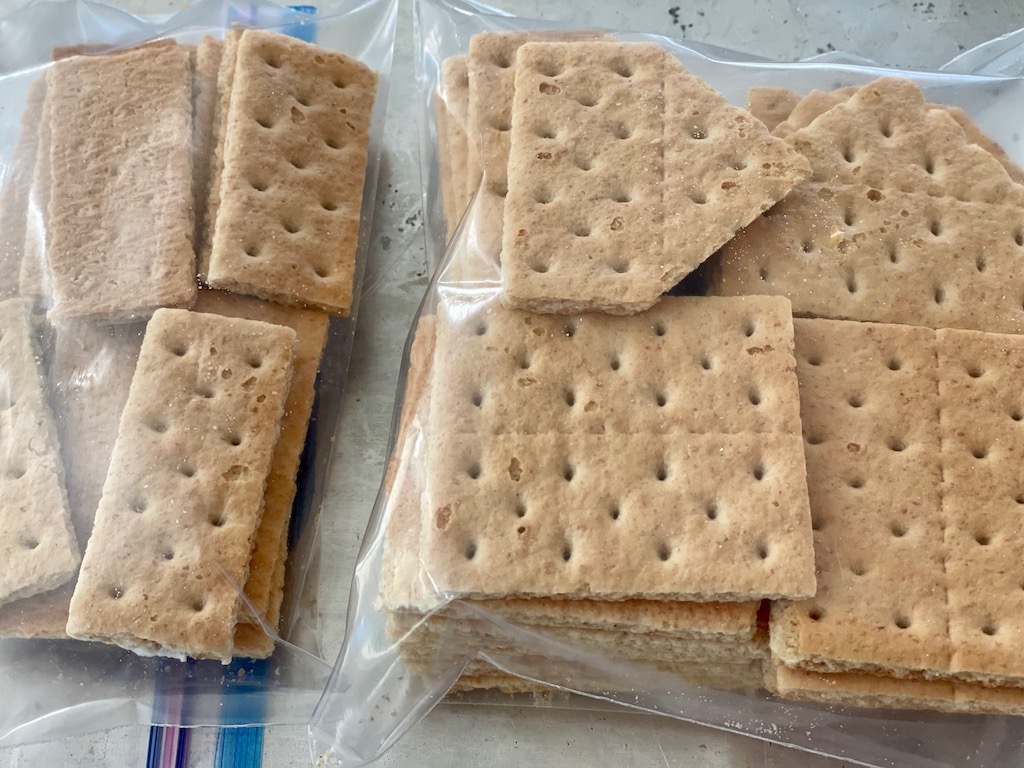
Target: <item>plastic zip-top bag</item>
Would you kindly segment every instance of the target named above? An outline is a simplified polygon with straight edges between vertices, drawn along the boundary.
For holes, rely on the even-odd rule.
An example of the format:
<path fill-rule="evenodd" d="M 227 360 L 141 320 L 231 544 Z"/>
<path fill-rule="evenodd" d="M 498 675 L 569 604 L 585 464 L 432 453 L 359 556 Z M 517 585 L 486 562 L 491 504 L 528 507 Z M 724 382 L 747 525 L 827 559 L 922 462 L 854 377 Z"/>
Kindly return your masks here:
<path fill-rule="evenodd" d="M 1022 479 L 1015 463 L 1021 397 L 1014 370 L 1024 359 L 1024 289 L 1016 269 L 1021 239 L 1020 68 L 1006 68 L 1013 54 L 999 48 L 999 72 L 897 71 L 839 57 L 788 65 L 651 35 L 578 29 L 498 14 L 481 5 L 423 0 L 416 5 L 422 156 L 429 252 L 442 259 L 410 336 L 394 423 L 394 445 L 354 577 L 348 636 L 313 724 L 314 751 L 340 766 L 376 759 L 451 691 L 463 701 L 592 706 L 594 701 L 673 717 L 871 766 L 1001 765 L 1013 761 L 1021 742 L 1021 658 L 1014 640 L 1023 611 L 1017 518 Z"/>
<path fill-rule="evenodd" d="M 130 724 L 235 725 L 306 721 L 327 676 L 316 619 L 318 527 L 354 330 L 377 183 L 397 3 L 373 0 L 325 12 L 260 3 L 201 2 L 163 19 L 141 19 L 105 5 L 83 2 L 32 5 L 0 21 L 0 411 L 0 665 L 11 693 L 0 711 L 0 743 L 11 744 Z"/>

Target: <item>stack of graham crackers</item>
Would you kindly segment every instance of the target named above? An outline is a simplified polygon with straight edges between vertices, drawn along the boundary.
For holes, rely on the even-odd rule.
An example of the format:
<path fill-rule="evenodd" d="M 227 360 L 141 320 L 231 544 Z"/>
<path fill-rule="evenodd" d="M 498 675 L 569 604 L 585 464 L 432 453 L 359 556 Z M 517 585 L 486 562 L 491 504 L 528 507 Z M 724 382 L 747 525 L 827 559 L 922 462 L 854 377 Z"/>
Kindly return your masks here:
<path fill-rule="evenodd" d="M 284 590 L 290 516 L 330 315 L 346 315 L 351 307 L 356 250 L 376 75 L 354 59 L 278 34 L 256 30 L 231 30 L 224 41 L 206 38 L 196 47 L 165 39 L 120 52 L 91 47 L 54 50 L 55 64 L 31 88 L 12 171 L 5 185 L 0 259 L 18 279 L 0 287 L 0 392 L 0 455 L 5 455 L 0 498 L 0 548 L 9 554 L 0 589 L 0 636 L 86 639 L 112 643 L 145 655 L 204 658 L 265 657 L 273 652 Z"/>
<path fill-rule="evenodd" d="M 468 225 L 477 231 L 451 254 L 450 289 L 416 331 L 399 446 L 392 466 L 380 604 L 408 667 L 425 675 L 449 659 L 517 649 L 487 615 L 525 626 L 586 650 L 649 663 L 710 684 L 764 686 L 781 697 L 833 703 L 1017 714 L 1023 712 L 1024 536 L 1018 520 L 1024 497 L 1024 385 L 1024 286 L 1018 269 L 1024 240 L 1024 173 L 962 110 L 927 103 L 912 82 L 891 78 L 806 98 L 780 88 L 751 90 L 748 113 L 731 106 L 656 46 L 530 33 L 485 33 L 443 67 L 442 173 L 449 223 L 461 215 L 463 181 L 481 187 Z M 533 690 L 536 686 L 474 661 L 459 687 Z M 708 297 L 664 298 L 664 290 L 699 266 L 707 277 Z M 500 268 L 501 298 L 458 288 Z"/>

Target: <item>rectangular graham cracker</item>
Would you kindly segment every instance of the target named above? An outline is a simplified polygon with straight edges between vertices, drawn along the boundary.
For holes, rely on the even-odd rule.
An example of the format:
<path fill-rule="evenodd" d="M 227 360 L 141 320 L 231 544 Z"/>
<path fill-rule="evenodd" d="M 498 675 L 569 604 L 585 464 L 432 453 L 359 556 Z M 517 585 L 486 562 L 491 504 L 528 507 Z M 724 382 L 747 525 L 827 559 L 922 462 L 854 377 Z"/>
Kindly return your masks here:
<path fill-rule="evenodd" d="M 56 429 L 44 389 L 30 302 L 22 299 L 9 299 L 0 303 L 0 549 L 5 567 L 0 572 L 0 605 L 54 589 L 71 579 L 79 564 L 79 551 L 71 523 Z"/>
<path fill-rule="evenodd" d="M 1024 470 L 1019 459 L 1024 451 L 1024 394 L 1021 390 L 1021 372 L 1024 368 L 1024 337 L 953 330 L 937 330 L 943 481 L 943 516 L 945 537 L 949 640 L 952 650 L 950 669 L 955 677 L 994 686 L 1015 679 L 1014 685 L 1024 685 L 1024 545 L 1020 533 L 1020 517 L 1024 502 Z"/>
<path fill-rule="evenodd" d="M 424 316 L 419 322 L 411 350 L 409 372 L 396 452 L 387 473 L 388 507 L 380 598 L 380 609 L 400 613 L 421 614 L 438 606 L 425 583 L 420 564 L 421 523 L 420 502 L 424 485 L 422 435 L 430 408 L 432 371 L 436 335 L 435 316 Z M 441 609 L 448 616 L 472 616 L 477 609 L 519 623 L 636 632 L 660 632 L 683 638 L 718 640 L 752 641 L 757 630 L 758 603 L 706 603 L 629 600 L 611 602 L 534 598 L 477 601 L 464 606 L 455 602 Z"/>
<path fill-rule="evenodd" d="M 446 385 L 431 398 L 423 518 L 424 566 L 436 592 L 478 598 L 518 596 L 738 600 L 814 592 L 810 524 L 803 483 L 803 453 L 796 425 L 788 306 L 769 299 L 752 299 L 740 304 L 670 297 L 649 313 L 626 320 L 597 315 L 572 318 L 540 317 L 492 306 L 475 310 L 455 299 L 439 313 L 434 377 Z M 692 335 L 690 317 L 711 318 L 719 311 L 726 320 L 722 334 Z M 517 393 L 505 408 L 502 394 L 529 388 L 528 403 Z M 729 408 L 721 408 L 716 387 L 735 396 Z M 467 373 L 464 361 L 476 355 L 475 367 Z"/>
<path fill-rule="evenodd" d="M 731 238 L 734 233 L 772 205 L 809 174 L 808 163 L 746 111 L 733 106 L 656 44 L 592 42 L 588 43 L 526 43 L 518 49 L 502 251 L 503 300 L 511 306 L 545 312 L 599 311 L 627 315 L 647 308 Z"/>
<path fill-rule="evenodd" d="M 296 479 L 314 399 L 316 377 L 327 335 L 330 316 L 325 313 L 273 304 L 249 297 L 210 290 L 200 290 L 194 310 L 200 312 L 259 321 L 292 328 L 298 339 L 294 360 L 294 370 L 264 496 L 263 511 L 251 558 L 245 591 L 255 610 L 262 615 L 267 614 L 278 573 L 278 564 L 282 541 L 286 539 L 296 490 Z"/>
<path fill-rule="evenodd" d="M 369 137 L 369 128 L 377 81 L 376 74 L 356 60 L 284 35 L 263 31 L 245 30 L 239 40 L 223 150 L 223 167 L 211 254 L 204 280 L 212 287 L 345 315 L 350 310 Z"/>
<path fill-rule="evenodd" d="M 802 97 L 796 92 L 784 87 L 766 86 L 756 86 L 749 89 L 747 95 L 747 108 L 753 116 L 760 120 L 769 131 L 773 131 L 781 123 L 787 119 Z"/>
<path fill-rule="evenodd" d="M 117 433 L 120 418 L 128 393 L 145 330 L 145 323 L 108 325 L 77 322 L 56 327 L 48 375 L 64 467 L 70 515 L 80 550 L 85 552 Z M 74 584 L 70 583 L 58 589 L 0 607 L 0 636 L 64 638 L 65 632 Z"/>
<path fill-rule="evenodd" d="M 24 251 L 29 200 L 36 161 L 40 127 L 46 91 L 46 76 L 40 76 L 29 86 L 17 141 L 12 153 L 11 160 L 3 175 L 0 190 L 0 301 L 14 296 L 19 293 L 19 274 Z"/>
<path fill-rule="evenodd" d="M 192 83 L 194 116 L 192 157 L 195 230 L 193 241 L 196 254 L 201 253 L 206 246 L 208 231 L 206 216 L 208 211 L 212 170 L 214 166 L 215 145 L 219 137 L 220 122 L 218 109 L 220 97 L 218 82 L 225 42 L 208 36 L 200 42 L 195 51 Z"/>
<path fill-rule="evenodd" d="M 49 313 L 52 319 L 83 318 L 125 321 L 148 316 L 159 306 L 191 304 L 195 295 L 195 267 L 192 247 L 191 138 L 191 76 L 187 52 L 179 46 L 155 46 L 107 56 L 78 57 L 53 64 L 48 83 L 52 136 L 50 172 L 53 180 L 48 211 L 46 260 L 53 275 L 54 304 Z"/>
<path fill-rule="evenodd" d="M 240 592 L 247 579 L 251 552 L 261 515 L 263 495 L 290 382 L 296 335 L 292 329 L 260 322 L 163 308 L 150 320 L 120 426 L 96 519 L 72 602 L 67 630 L 71 637 L 110 642 L 138 653 L 230 660 Z"/>
<path fill-rule="evenodd" d="M 797 319 L 795 324 L 797 365 L 819 588 L 812 600 L 772 605 L 771 640 L 773 654 L 784 664 L 829 672 L 852 667 L 874 671 L 898 670 L 904 675 L 915 669 L 948 667 L 949 657 L 941 508 L 936 356 L 933 331 L 920 328 L 835 321 Z"/>

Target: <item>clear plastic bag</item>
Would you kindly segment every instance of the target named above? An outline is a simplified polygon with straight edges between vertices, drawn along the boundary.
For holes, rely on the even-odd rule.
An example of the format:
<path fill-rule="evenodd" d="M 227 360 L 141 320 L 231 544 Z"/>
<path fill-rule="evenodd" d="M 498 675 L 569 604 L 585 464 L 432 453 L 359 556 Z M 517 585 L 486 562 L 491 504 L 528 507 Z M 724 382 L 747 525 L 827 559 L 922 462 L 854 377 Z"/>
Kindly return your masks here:
<path fill-rule="evenodd" d="M 329 764 L 360 765 L 376 759 L 442 700 L 463 675 L 486 676 L 487 666 L 516 677 L 494 677 L 493 685 L 533 693 L 542 682 L 549 692 L 512 696 L 490 692 L 467 694 L 461 701 L 591 707 L 612 705 L 663 715 L 865 765 L 889 766 L 1002 765 L 1016 761 L 1024 735 L 1019 718 L 945 715 L 907 711 L 857 709 L 779 701 L 766 693 L 729 690 L 675 676 L 620 652 L 580 644 L 558 628 L 522 625 L 522 616 L 486 601 L 456 600 L 436 589 L 427 565 L 394 555 L 416 551 L 418 542 L 401 510 L 420 499 L 429 434 L 426 429 L 433 328 L 443 315 L 453 323 L 485 322 L 499 306 L 500 274 L 485 189 L 482 185 L 457 227 L 446 221 L 442 197 L 442 161 L 438 149 L 442 67 L 447 58 L 467 52 L 471 36 L 484 31 L 556 29 L 565 25 L 512 17 L 475 3 L 420 0 L 415 6 L 422 175 L 425 199 L 428 261 L 438 266 L 406 348 L 393 427 L 391 459 L 369 523 L 354 576 L 346 640 L 311 727 L 312 748 Z M 962 55 L 943 72 L 898 72 L 914 81 L 930 101 L 960 106 L 1019 163 L 1024 154 L 1014 127 L 1021 118 L 1024 59 L 1017 33 Z M 614 33 L 622 41 L 656 41 L 734 104 L 744 104 L 748 88 L 759 85 L 785 86 L 801 93 L 869 82 L 890 71 L 838 53 L 797 64 L 776 63 L 726 50 L 649 35 Z M 426 633 L 433 637 L 429 658 L 409 652 L 423 647 Z M 457 380 L 434 383 L 441 389 L 458 388 Z M 398 584 L 408 590 L 400 599 L 393 596 Z M 464 624 L 444 622 L 443 617 L 458 617 Z"/>
<path fill-rule="evenodd" d="M 0 20 L 0 183 L 4 196 L 3 254 L 20 253 L 26 229 L 34 231 L 44 265 L 49 228 L 40 223 L 48 211 L 33 180 L 35 157 L 25 157 L 26 137 L 35 135 L 40 118 L 31 114 L 34 91 L 52 69 L 51 57 L 125 50 L 163 39 L 194 47 L 206 36 L 219 39 L 234 26 L 279 32 L 349 56 L 376 73 L 376 90 L 369 118 L 365 184 L 352 191 L 351 229 L 354 254 L 348 312 L 303 314 L 326 336 L 322 357 L 308 368 L 311 413 L 303 442 L 291 441 L 301 453 L 292 505 L 278 504 L 285 514 L 281 543 L 272 580 L 285 579 L 262 587 L 280 594 L 279 630 L 218 563 L 205 564 L 225 575 L 255 636 L 269 635 L 275 652 L 268 658 L 243 658 L 236 652 L 231 663 L 150 657 L 99 642 L 33 637 L 40 623 L 53 625 L 52 611 L 66 605 L 74 580 L 58 589 L 0 606 L 5 638 L 0 641 L 0 667 L 8 683 L 8 695 L 0 710 L 0 745 L 18 744 L 133 724 L 230 726 L 305 722 L 321 692 L 330 666 L 322 658 L 317 612 L 320 515 L 340 511 L 323 505 L 342 393 L 346 379 L 373 216 L 398 5 L 391 0 L 339 4 L 327 12 L 289 9 L 269 2 L 240 3 L 203 0 L 168 18 L 139 18 L 111 6 L 80 0 L 34 4 Z M 108 454 L 118 434 L 118 412 L 91 410 L 80 402 L 123 408 L 145 331 L 146 310 L 131 322 L 109 325 L 77 320 L 59 328 L 46 320 L 46 301 L 33 307 L 39 379 L 53 406 L 53 416 L 62 440 L 91 448 L 63 457 L 74 505 L 99 502 Z M 273 323 L 257 299 L 243 299 L 238 318 L 249 313 Z M 5 278 L 15 277 L 3 296 L 17 295 L 20 264 L 5 264 Z M 246 443 L 248 436 L 223 427 L 226 450 Z M 175 155 L 162 170 L 179 173 L 190 168 Z M 327 151 L 340 151 L 342 140 L 329 137 Z M 111 230 L 129 233 L 131 222 L 119 221 Z M 303 105 L 295 105 L 291 118 L 301 123 Z M 324 210 L 333 213 L 336 200 L 323 198 Z M 78 530 L 82 551 L 91 532 Z M 81 215 L 89 215 L 90 200 L 80 201 Z M 298 346 L 303 327 L 288 337 Z M 197 470 L 183 465 L 180 472 L 188 478 Z M 171 562 L 178 555 L 169 547 L 163 555 Z M 233 310 L 210 309 L 205 311 L 230 316 Z M 131 156 L 120 158 L 123 168 L 134 162 Z M 227 515 L 210 523 L 227 526 Z M 343 115 L 328 125 L 345 125 Z M 121 289 L 130 300 L 134 286 Z M 197 214 L 190 198 L 188 216 Z M 348 85 L 337 77 L 333 88 Z"/>

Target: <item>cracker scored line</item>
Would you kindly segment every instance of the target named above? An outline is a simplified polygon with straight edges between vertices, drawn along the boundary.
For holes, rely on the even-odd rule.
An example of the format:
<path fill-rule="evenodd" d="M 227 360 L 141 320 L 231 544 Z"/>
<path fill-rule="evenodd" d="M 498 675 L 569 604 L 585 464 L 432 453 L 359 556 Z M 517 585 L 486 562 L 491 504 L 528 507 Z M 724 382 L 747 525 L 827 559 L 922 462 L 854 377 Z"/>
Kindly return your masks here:
<path fill-rule="evenodd" d="M 120 426 L 95 522 L 73 598 L 67 630 L 72 637 L 110 642 L 138 653 L 231 660 L 240 592 L 247 579 L 250 554 L 261 516 L 264 491 L 291 378 L 296 335 L 292 329 L 260 322 L 163 308 L 150 320 Z"/>
<path fill-rule="evenodd" d="M 377 75 L 352 58 L 279 34 L 246 29 L 239 40 L 223 150 L 223 164 L 211 254 L 204 279 L 212 287 L 347 316 L 351 306 L 357 244 L 368 149 L 370 120 L 376 92 Z"/>
<path fill-rule="evenodd" d="M 9 299 L 0 303 L 0 549 L 3 553 L 3 567 L 0 571 L 0 605 L 54 589 L 72 578 L 79 563 L 79 551 L 70 518 L 56 428 L 45 393 L 35 341 L 30 300 Z"/>

